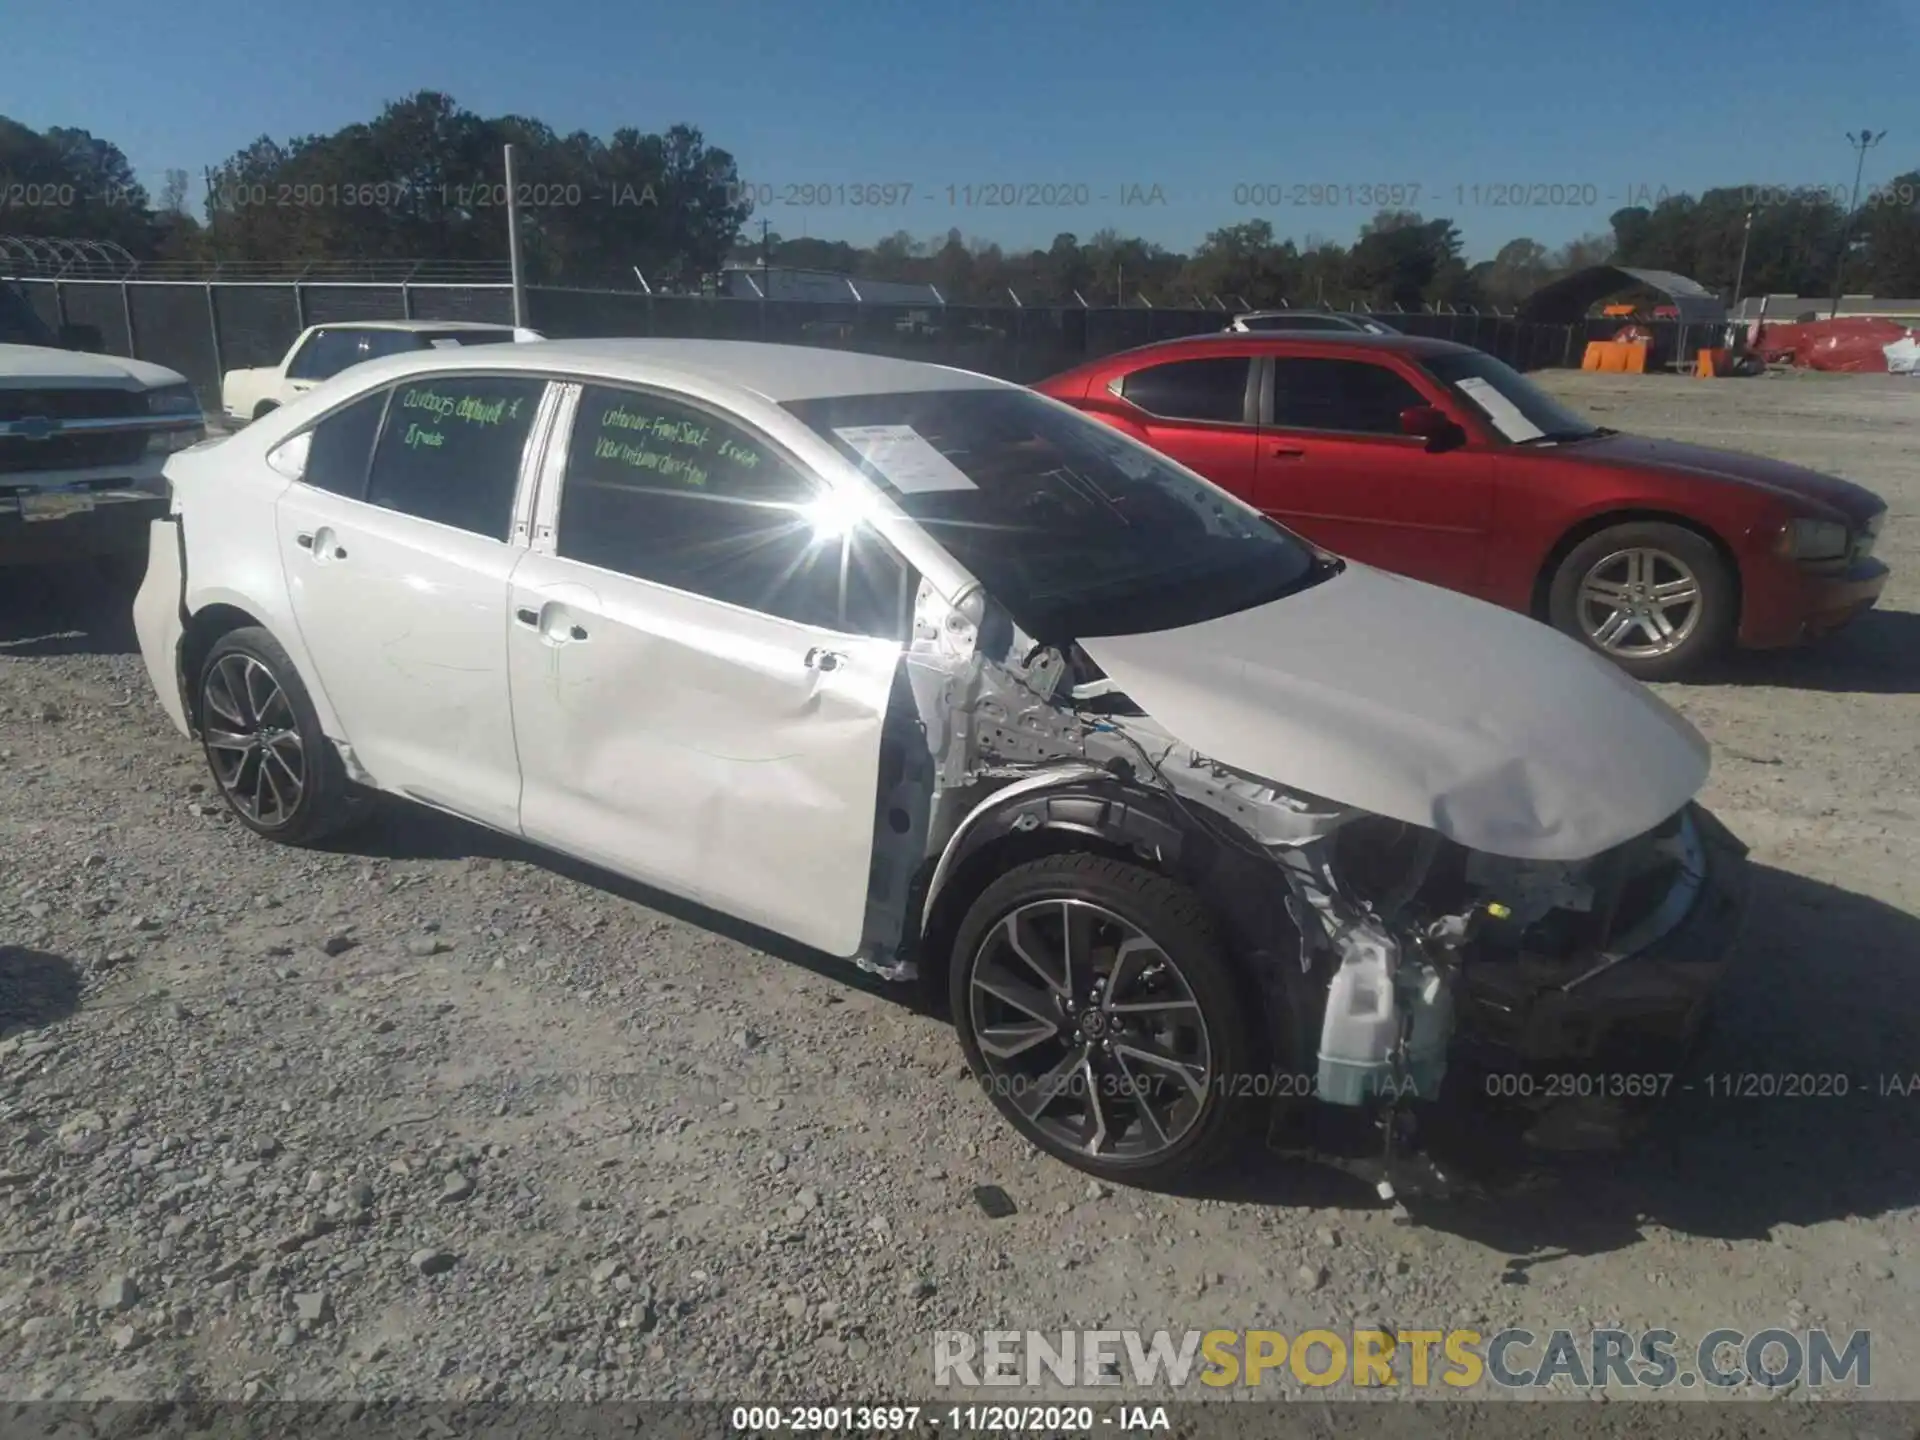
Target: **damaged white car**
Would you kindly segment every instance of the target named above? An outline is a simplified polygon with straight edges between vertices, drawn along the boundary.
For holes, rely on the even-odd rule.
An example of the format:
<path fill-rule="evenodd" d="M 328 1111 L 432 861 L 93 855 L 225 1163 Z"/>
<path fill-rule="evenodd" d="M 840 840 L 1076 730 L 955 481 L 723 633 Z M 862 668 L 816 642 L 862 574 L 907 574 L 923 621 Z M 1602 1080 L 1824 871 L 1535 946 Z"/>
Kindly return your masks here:
<path fill-rule="evenodd" d="M 1709 769 L 1706 744 L 1674 711 L 1598 656 L 1521 616 L 1322 553 L 1183 467 L 1044 396 L 967 372 L 844 352 L 721 342 L 544 342 L 398 357 L 362 365 L 221 443 L 178 456 L 134 619 L 161 705 L 196 739 L 234 813 L 262 836 L 311 843 L 361 814 L 368 791 L 407 797 L 580 858 L 893 979 L 943 982 L 963 1049 L 991 1100 L 1032 1143 L 1098 1176 L 1152 1184 L 1236 1152 L 1263 1116 L 1275 1145 L 1365 1157 L 1391 1185 L 1451 1065 L 1621 1076 L 1696 1032 L 1744 910 L 1745 849 L 1692 800 Z M 1551 1091 L 1585 1108 L 1632 1094 L 1610 1082 Z"/>

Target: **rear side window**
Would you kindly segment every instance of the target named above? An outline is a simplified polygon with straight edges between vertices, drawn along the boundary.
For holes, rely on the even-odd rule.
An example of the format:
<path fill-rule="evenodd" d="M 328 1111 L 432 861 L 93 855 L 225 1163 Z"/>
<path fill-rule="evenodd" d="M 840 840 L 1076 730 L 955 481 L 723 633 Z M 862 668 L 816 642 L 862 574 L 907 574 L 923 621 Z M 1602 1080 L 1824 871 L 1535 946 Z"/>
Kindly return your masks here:
<path fill-rule="evenodd" d="M 356 500 L 364 498 L 371 454 L 390 391 L 380 390 L 334 413 L 314 428 L 302 477 L 304 484 Z"/>
<path fill-rule="evenodd" d="M 366 500 L 391 510 L 503 541 L 510 537 L 512 509 L 525 445 L 545 381 L 511 376 L 425 376 L 394 386 L 374 456 Z"/>
<path fill-rule="evenodd" d="M 355 331 L 321 329 L 313 334 L 289 364 L 286 373 L 288 379 L 319 381 L 328 378 L 358 358 Z"/>
<path fill-rule="evenodd" d="M 1306 358 L 1275 358 L 1274 371 L 1273 425 L 1287 429 L 1401 435 L 1399 416 L 1404 409 L 1431 404 L 1428 398 L 1395 371 L 1382 365 L 1359 361 Z"/>
<path fill-rule="evenodd" d="M 352 350 L 341 367 L 391 355 L 414 352 L 426 348 L 424 339 L 414 331 L 368 330 L 354 334 Z"/>
<path fill-rule="evenodd" d="M 1251 361 L 1248 357 L 1220 357 L 1173 362 L 1134 371 L 1123 378 L 1120 393 L 1129 402 L 1157 417 L 1203 421 L 1238 423 L 1246 420 L 1246 394 Z"/>

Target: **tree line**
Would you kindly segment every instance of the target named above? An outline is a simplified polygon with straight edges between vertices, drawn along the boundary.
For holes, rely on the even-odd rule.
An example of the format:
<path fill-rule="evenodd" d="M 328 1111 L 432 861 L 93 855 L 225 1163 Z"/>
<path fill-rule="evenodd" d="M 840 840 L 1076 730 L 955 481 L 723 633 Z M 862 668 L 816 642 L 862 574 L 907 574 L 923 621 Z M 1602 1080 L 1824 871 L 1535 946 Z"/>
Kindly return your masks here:
<path fill-rule="evenodd" d="M 343 260 L 505 260 L 507 248 L 502 146 L 515 144 L 524 261 L 535 282 L 632 286 L 637 272 L 654 289 L 694 291 L 726 262 L 827 269 L 861 278 L 931 283 L 952 303 L 1024 303 L 1277 305 L 1509 307 L 1554 277 L 1601 262 L 1678 271 L 1719 292 L 1828 294 L 1840 265 L 1847 291 L 1902 297 L 1920 294 L 1920 168 L 1870 188 L 1851 217 L 1846 194 L 1746 184 L 1651 197 L 1613 213 L 1606 229 L 1553 248 L 1521 235 L 1481 262 L 1468 262 L 1454 221 L 1405 210 L 1379 212 L 1352 242 L 1280 236 L 1269 219 L 1250 218 L 1214 229 L 1188 254 L 1107 227 L 1087 236 L 1063 231 L 1045 248 L 1013 248 L 953 230 L 926 238 L 901 230 L 871 245 L 780 234 L 754 213 L 754 187 L 742 183 L 735 158 L 686 124 L 653 134 L 626 127 L 605 138 L 579 131 L 564 135 L 528 116 L 479 116 L 442 92 L 420 91 L 332 134 L 258 140 L 198 176 L 206 193 L 195 214 L 192 174 L 170 169 L 160 195 L 148 194 L 117 145 L 76 128 L 36 130 L 0 116 L 0 233 L 112 241 L 143 262 L 297 262 Z"/>

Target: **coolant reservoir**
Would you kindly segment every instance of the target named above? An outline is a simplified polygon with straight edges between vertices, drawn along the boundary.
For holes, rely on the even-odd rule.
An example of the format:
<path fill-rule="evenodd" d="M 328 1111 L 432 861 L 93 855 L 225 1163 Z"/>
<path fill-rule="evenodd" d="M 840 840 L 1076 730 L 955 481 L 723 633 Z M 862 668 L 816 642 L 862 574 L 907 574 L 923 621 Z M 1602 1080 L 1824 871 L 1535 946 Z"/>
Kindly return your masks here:
<path fill-rule="evenodd" d="M 1389 935 L 1378 931 L 1354 938 L 1352 946 L 1330 983 L 1318 1057 L 1317 1098 L 1328 1103 L 1358 1106 L 1381 1094 L 1390 1085 L 1392 1053 L 1401 1029 L 1393 975 L 1398 945 Z"/>

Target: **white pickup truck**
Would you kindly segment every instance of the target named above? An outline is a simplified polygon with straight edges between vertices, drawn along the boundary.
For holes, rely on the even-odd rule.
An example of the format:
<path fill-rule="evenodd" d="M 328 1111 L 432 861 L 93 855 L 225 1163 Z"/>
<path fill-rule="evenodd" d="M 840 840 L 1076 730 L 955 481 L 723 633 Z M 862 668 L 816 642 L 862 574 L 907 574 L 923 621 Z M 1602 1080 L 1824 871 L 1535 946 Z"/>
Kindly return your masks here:
<path fill-rule="evenodd" d="M 200 402 L 184 375 L 155 364 L 71 348 L 99 342 L 73 333 L 56 334 L 30 307 L 17 288 L 0 279 L 0 568 L 74 561 L 145 563 L 150 522 L 168 512 L 163 466 L 171 453 L 205 441 L 206 425 Z"/>
<path fill-rule="evenodd" d="M 301 332 L 277 365 L 226 371 L 222 384 L 222 408 L 228 420 L 237 425 L 249 423 L 352 365 L 379 357 L 411 351 L 479 344 L 539 340 L 545 337 L 529 329 L 488 323 L 445 321 L 357 321 L 312 326 Z"/>

